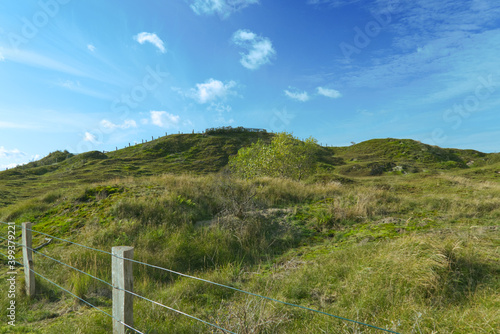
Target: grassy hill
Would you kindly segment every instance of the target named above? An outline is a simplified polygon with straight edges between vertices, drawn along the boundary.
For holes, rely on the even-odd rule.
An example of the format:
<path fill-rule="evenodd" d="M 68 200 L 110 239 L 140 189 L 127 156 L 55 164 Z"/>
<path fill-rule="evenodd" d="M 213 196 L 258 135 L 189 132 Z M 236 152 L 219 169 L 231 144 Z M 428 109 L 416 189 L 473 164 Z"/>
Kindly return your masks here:
<path fill-rule="evenodd" d="M 417 141 L 406 139 L 374 139 L 347 147 L 333 148 L 335 154 L 341 156 L 348 163 L 340 171 L 346 174 L 371 175 L 375 175 L 393 171 L 400 172 L 420 172 L 426 170 L 434 170 L 475 167 L 487 165 L 496 161 L 492 154 L 488 154 L 473 150 L 446 149 L 421 143 Z"/>
<path fill-rule="evenodd" d="M 409 140 L 377 139 L 346 147 L 321 147 L 318 154 L 318 173 L 303 182 L 269 178 L 243 180 L 234 178 L 223 170 L 230 155 L 260 139 L 268 142 L 273 134 L 261 132 L 229 132 L 209 134 L 172 135 L 114 152 L 92 152 L 76 155 L 65 152 L 56 152 L 39 161 L 0 173 L 1 208 L 0 221 L 34 221 L 36 230 L 108 251 L 118 245 L 134 246 L 137 260 L 403 333 L 496 333 L 500 327 L 500 235 L 498 225 L 500 214 L 500 166 L 497 155 L 468 150 L 444 149 Z M 375 330 L 310 313 L 137 265 L 134 270 L 135 292 L 238 333 L 380 333 Z M 31 300 L 24 296 L 20 278 L 18 284 L 16 333 L 110 333 L 112 323 L 106 316 L 82 304 L 40 279 L 38 296 Z M 35 254 L 35 269 L 79 296 L 110 313 L 111 291 L 107 286 Z M 149 333 L 207 333 L 213 330 L 207 326 L 136 299 L 135 304 L 136 328 Z M 56 241 L 43 248 L 42 252 L 108 281 L 111 277 L 110 257 Z M 0 323 L 0 333 L 13 332 L 5 323 Z M 0 281 L 6 278 L 6 266 L 0 265 Z M 45 242 L 43 235 L 35 235 L 34 245 Z M 0 307 L 7 308 L 7 299 L 1 298 Z M 0 225 L 0 234 L 7 236 L 6 228 Z M 3 283 L 0 293 L 5 296 L 7 287 Z"/>
<path fill-rule="evenodd" d="M 205 174 L 219 171 L 227 164 L 229 156 L 236 154 L 239 148 L 249 145 L 259 139 L 267 141 L 273 135 L 263 132 L 230 132 L 210 135 L 200 134 L 175 134 L 115 151 L 105 153 L 93 151 L 75 155 L 68 152 L 53 152 L 43 159 L 5 171 L 0 172 L 0 205 L 12 204 L 19 199 L 29 198 L 35 194 L 41 194 L 48 190 L 131 176 L 137 177 L 144 176 L 160 175 L 166 173 L 184 173 Z"/>
<path fill-rule="evenodd" d="M 201 175 L 220 171 L 227 165 L 229 157 L 236 154 L 240 148 L 247 146 L 259 140 L 269 142 L 274 134 L 265 132 L 236 131 L 231 129 L 207 134 L 175 134 L 107 153 L 93 151 L 75 155 L 66 151 L 57 151 L 40 160 L 5 171 L 0 172 L 0 205 L 12 204 L 21 199 L 26 199 L 49 190 L 126 177 L 135 177 L 159 175 L 166 173 L 187 173 Z M 385 173 L 401 174 L 449 169 L 465 169 L 489 166 L 500 162 L 500 154 L 488 154 L 472 150 L 445 149 L 406 139 L 374 139 L 347 147 L 319 147 L 317 159 L 319 175 L 324 173 L 338 177 L 381 175 Z"/>

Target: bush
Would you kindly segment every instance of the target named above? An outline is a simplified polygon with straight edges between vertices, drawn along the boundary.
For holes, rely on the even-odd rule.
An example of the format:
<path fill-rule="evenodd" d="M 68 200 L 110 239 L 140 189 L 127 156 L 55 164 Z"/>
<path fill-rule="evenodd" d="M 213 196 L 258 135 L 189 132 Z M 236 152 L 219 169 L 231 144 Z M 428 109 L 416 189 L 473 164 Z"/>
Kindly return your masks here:
<path fill-rule="evenodd" d="M 312 174 L 315 168 L 315 158 L 318 150 L 317 141 L 311 137 L 303 142 L 294 137 L 290 134 L 283 132 L 275 135 L 272 139 L 269 145 L 265 144 L 260 140 L 249 147 L 243 148 L 239 150 L 237 155 L 230 158 L 229 164 L 232 171 L 241 176 L 247 178 L 251 178 L 259 176 L 265 176 L 285 178 L 300 180 Z"/>

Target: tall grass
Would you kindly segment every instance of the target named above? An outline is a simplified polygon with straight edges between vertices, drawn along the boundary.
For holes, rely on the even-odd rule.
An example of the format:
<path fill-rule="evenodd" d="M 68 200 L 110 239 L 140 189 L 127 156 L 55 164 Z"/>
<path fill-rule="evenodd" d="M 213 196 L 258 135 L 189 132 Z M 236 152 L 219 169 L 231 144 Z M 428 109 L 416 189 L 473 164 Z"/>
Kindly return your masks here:
<path fill-rule="evenodd" d="M 126 245 L 134 246 L 136 259 L 145 262 L 375 325 L 403 332 L 476 333 L 494 333 L 500 326 L 498 243 L 497 221 L 500 216 L 500 186 L 492 181 L 477 180 L 454 174 L 434 174 L 357 179 L 353 182 L 328 182 L 308 183 L 269 178 L 250 180 L 229 179 L 226 175 L 189 176 L 164 175 L 152 177 L 116 179 L 106 184 L 95 184 L 69 191 L 57 191 L 0 210 L 1 220 L 35 221 L 35 227 L 109 252 L 113 246 Z M 152 268 L 134 264 L 135 289 L 138 293 L 240 333 L 373 333 L 369 329 L 267 302 L 197 281 L 193 281 Z M 31 302 L 19 291 L 20 318 L 32 332 L 51 333 L 67 333 L 88 330 L 93 333 L 110 332 L 110 320 L 66 296 L 48 283 L 41 282 L 41 293 Z M 75 293 L 107 310 L 110 305 L 110 288 L 40 256 L 35 255 L 35 269 Z M 136 300 L 136 325 L 153 333 L 207 333 L 212 329 L 142 301 Z M 110 282 L 110 256 L 54 241 L 41 251 L 62 261 Z M 120 190 L 103 196 L 96 195 L 109 185 Z M 44 237 L 36 236 L 34 244 L 40 244 Z M 45 315 L 36 314 L 35 309 L 43 309 Z M 84 316 L 70 317 L 75 312 Z"/>

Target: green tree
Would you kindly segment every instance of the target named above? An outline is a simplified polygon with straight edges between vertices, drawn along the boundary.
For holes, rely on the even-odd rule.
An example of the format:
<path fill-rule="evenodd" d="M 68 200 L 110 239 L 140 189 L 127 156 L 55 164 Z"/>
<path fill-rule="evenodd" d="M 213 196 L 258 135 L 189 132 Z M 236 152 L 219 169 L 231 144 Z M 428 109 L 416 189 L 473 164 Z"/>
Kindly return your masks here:
<path fill-rule="evenodd" d="M 240 149 L 237 155 L 230 158 L 229 164 L 232 171 L 241 176 L 246 178 L 250 178 L 258 176 L 265 176 L 289 178 L 293 179 L 300 180 L 309 175 L 314 171 L 315 163 L 315 158 L 317 151 L 317 141 L 311 137 L 304 141 L 300 141 L 291 134 L 283 132 L 275 135 L 272 139 L 270 144 L 266 144 L 260 140 L 248 147 Z"/>

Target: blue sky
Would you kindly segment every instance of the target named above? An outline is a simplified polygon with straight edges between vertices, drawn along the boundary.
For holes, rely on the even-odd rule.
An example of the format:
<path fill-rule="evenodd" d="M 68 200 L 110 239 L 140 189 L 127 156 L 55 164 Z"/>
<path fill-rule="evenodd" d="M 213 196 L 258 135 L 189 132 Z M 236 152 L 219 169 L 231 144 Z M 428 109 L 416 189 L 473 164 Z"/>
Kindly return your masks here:
<path fill-rule="evenodd" d="M 470 148 L 488 152 L 500 152 L 500 3 L 486 0 L 371 0 L 215 0 L 123 1 L 68 0 L 9 1 L 0 1 L 0 165 L 2 169 L 42 157 L 55 150 L 66 150 L 76 153 L 92 150 L 110 150 L 169 133 L 201 131 L 209 127 L 241 126 L 291 132 L 300 138 L 315 137 L 320 143 L 339 146 L 374 138 L 408 138 L 443 147 Z"/>

